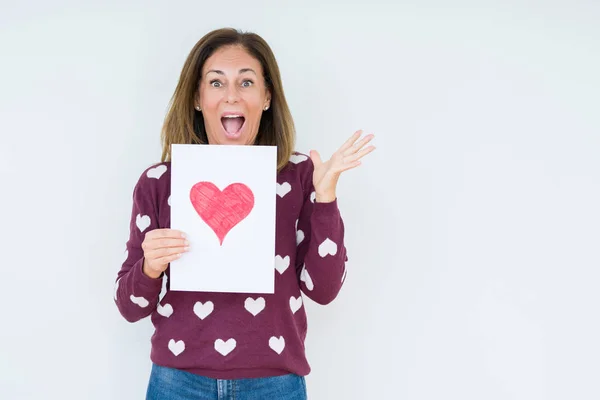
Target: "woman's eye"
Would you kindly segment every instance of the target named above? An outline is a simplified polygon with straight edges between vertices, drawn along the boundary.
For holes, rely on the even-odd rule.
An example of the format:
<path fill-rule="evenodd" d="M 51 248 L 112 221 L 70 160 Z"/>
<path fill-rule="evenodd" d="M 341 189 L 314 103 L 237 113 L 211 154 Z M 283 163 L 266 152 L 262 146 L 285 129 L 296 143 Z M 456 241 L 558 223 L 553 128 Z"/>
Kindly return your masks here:
<path fill-rule="evenodd" d="M 221 82 L 217 80 L 213 80 L 209 82 L 211 86 L 217 88 L 221 87 Z M 255 83 L 251 80 L 244 80 L 242 84 L 243 87 L 249 87 Z M 216 87 L 215 84 L 218 84 Z"/>

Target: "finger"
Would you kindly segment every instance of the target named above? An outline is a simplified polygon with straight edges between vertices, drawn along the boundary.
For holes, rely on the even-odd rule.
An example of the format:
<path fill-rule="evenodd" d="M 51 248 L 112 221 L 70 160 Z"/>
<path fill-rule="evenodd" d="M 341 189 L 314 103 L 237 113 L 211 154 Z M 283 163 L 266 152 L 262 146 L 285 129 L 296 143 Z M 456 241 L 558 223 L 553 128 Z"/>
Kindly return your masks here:
<path fill-rule="evenodd" d="M 182 253 L 177 253 L 172 255 L 160 258 L 153 261 L 157 264 L 156 265 L 160 266 L 159 271 L 163 271 L 167 268 L 169 263 L 178 259 L 182 256 Z"/>
<path fill-rule="evenodd" d="M 349 162 L 351 163 L 355 161 L 360 159 L 374 150 L 375 150 L 375 146 L 372 145 L 368 147 L 363 149 L 357 153 L 354 154 L 343 158 L 345 163 Z"/>
<path fill-rule="evenodd" d="M 146 238 L 142 244 L 142 249 L 147 252 L 148 251 L 152 251 L 164 248 L 180 247 L 189 246 L 189 240 L 182 238 L 172 239 L 174 238 L 158 238 L 150 239 Z"/>
<path fill-rule="evenodd" d="M 166 229 L 156 229 L 149 232 L 146 236 L 147 236 L 152 239 L 159 238 L 180 238 L 185 237 L 185 235 L 182 231 L 174 229 L 170 229 L 164 228 Z"/>
<path fill-rule="evenodd" d="M 145 253 L 145 257 L 151 260 L 157 260 L 164 257 L 168 257 L 180 253 L 184 253 L 188 251 L 190 247 L 175 247 L 171 248 L 162 248 L 158 249 L 150 250 Z"/>
<path fill-rule="evenodd" d="M 311 150 L 309 154 L 311 159 L 312 160 L 314 165 L 317 166 L 323 163 L 322 162 L 322 161 L 319 153 L 315 150 Z"/>
<path fill-rule="evenodd" d="M 340 147 L 339 151 L 343 153 L 344 152 L 351 147 L 362 134 L 363 130 L 362 129 L 357 131 Z"/>
<path fill-rule="evenodd" d="M 374 134 L 369 134 L 348 149 L 344 152 L 344 156 L 346 156 L 354 154 L 360 150 L 361 149 L 374 138 Z"/>
<path fill-rule="evenodd" d="M 153 239 L 151 243 L 149 248 L 152 249 L 166 248 L 179 247 L 189 246 L 189 240 L 182 238 L 178 239 L 168 238 L 160 238 L 156 239 Z"/>

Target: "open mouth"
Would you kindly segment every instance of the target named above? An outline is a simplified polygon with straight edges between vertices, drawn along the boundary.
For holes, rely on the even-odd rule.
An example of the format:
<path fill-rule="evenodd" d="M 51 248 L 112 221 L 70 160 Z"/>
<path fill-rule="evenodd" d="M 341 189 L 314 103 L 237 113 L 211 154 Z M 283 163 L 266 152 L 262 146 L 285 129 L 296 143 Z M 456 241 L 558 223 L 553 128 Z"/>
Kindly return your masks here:
<path fill-rule="evenodd" d="M 238 137 L 245 123 L 245 118 L 241 116 L 239 117 L 222 117 L 221 120 L 222 125 L 225 131 L 227 136 L 233 138 Z"/>

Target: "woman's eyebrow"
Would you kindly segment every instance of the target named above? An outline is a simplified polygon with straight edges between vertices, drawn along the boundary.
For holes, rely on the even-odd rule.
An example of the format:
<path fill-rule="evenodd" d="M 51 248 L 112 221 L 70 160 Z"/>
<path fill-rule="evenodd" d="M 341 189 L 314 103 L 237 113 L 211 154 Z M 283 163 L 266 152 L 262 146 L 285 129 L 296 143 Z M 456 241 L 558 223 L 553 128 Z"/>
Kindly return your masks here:
<path fill-rule="evenodd" d="M 256 72 L 251 68 L 243 68 L 238 71 L 239 75 L 240 74 L 247 72 L 251 72 L 255 74 L 256 76 Z M 216 73 L 220 75 L 224 75 L 226 74 L 222 71 L 220 70 L 216 70 L 210 69 L 212 70 L 207 71 L 206 75 L 208 75 L 208 73 L 212 72 Z"/>

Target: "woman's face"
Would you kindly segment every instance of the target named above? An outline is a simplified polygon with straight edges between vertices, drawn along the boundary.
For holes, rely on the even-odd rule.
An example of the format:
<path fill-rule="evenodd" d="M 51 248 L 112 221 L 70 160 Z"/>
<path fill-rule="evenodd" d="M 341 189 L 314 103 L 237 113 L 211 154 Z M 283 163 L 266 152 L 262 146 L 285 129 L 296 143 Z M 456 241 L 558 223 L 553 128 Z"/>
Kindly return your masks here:
<path fill-rule="evenodd" d="M 262 68 L 259 62 L 239 46 L 226 46 L 217 50 L 208 58 L 204 64 L 194 107 L 200 106 L 203 116 L 209 144 L 226 144 L 249 145 L 253 144 L 257 136 L 261 118 L 266 107 L 270 106 L 270 94 L 265 85 Z"/>

